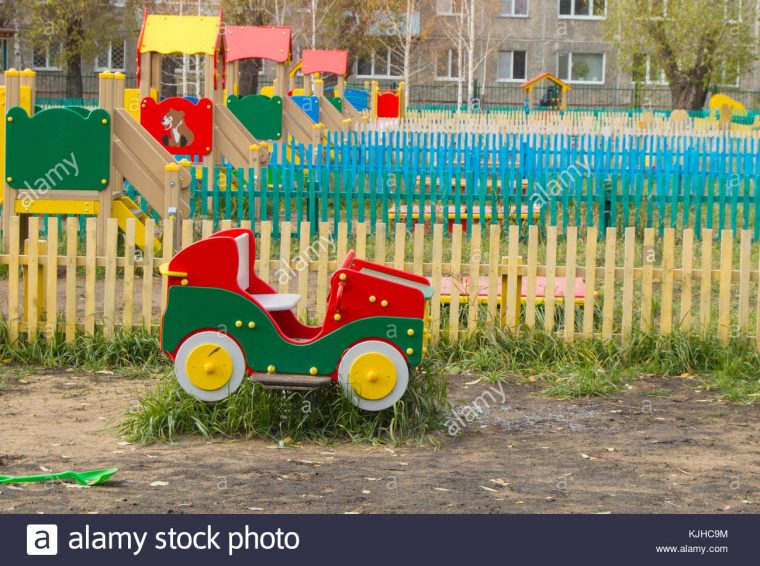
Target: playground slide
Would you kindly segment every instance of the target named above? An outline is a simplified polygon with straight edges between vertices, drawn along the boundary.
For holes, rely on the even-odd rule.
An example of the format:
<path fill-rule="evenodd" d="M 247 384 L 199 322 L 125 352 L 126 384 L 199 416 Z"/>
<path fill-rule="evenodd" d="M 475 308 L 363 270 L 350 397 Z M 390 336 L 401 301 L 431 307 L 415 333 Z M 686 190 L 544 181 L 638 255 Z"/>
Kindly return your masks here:
<path fill-rule="evenodd" d="M 314 143 L 314 123 L 290 97 L 285 97 L 283 101 L 283 123 L 285 131 L 296 139 L 299 143 L 308 144 Z"/>
<path fill-rule="evenodd" d="M 345 119 L 342 113 L 338 111 L 336 107 L 332 104 L 328 98 L 323 96 L 319 99 L 320 113 L 320 119 L 327 129 L 331 131 L 342 131 L 346 129 L 346 124 L 342 121 Z"/>
<path fill-rule="evenodd" d="M 126 196 L 122 195 L 112 201 L 112 208 L 111 217 L 117 219 L 118 225 L 121 231 L 126 232 L 127 219 L 132 218 L 136 219 L 136 228 L 135 237 L 136 243 L 139 248 L 144 249 L 146 240 L 145 214 L 136 202 Z M 159 238 L 154 236 L 154 249 L 156 253 L 160 253 L 162 244 Z"/>
<path fill-rule="evenodd" d="M 249 158 L 249 146 L 260 143 L 232 113 L 227 106 L 217 103 L 215 107 L 214 132 L 214 142 L 226 159 L 236 168 L 246 168 L 250 167 Z"/>
<path fill-rule="evenodd" d="M 138 123 L 130 115 L 124 108 L 117 108 L 113 114 L 113 131 L 115 138 L 113 146 L 113 158 L 116 169 L 133 185 L 152 208 L 161 211 L 165 210 L 165 166 L 176 163 L 175 158 L 170 154 Z M 137 237 L 137 245 L 142 248 L 145 244 L 144 217 L 135 213 L 139 208 L 132 200 L 122 196 L 114 200 L 111 216 L 118 219 L 120 227 L 125 226 L 127 217 L 134 217 L 138 222 Z M 180 173 L 180 182 L 183 187 L 190 187 L 190 173 L 183 169 Z M 179 203 L 181 208 L 179 212 L 182 217 L 189 217 L 189 203 L 185 199 Z"/>

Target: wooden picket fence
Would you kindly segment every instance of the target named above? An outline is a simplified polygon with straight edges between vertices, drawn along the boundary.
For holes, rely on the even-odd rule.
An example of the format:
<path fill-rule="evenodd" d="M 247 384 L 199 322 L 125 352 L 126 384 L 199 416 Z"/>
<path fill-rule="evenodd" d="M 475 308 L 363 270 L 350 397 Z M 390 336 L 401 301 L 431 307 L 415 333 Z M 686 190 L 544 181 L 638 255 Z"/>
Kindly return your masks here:
<path fill-rule="evenodd" d="M 760 347 L 760 266 L 751 231 L 741 231 L 736 242 L 733 231 L 726 230 L 718 242 L 712 230 L 705 230 L 697 241 L 692 230 L 666 229 L 660 239 L 650 227 L 638 238 L 636 228 L 608 229 L 601 240 L 593 226 L 582 232 L 569 226 L 565 241 L 558 241 L 558 228 L 550 227 L 544 236 L 532 225 L 527 239 L 519 237 L 518 227 L 472 226 L 472 237 L 466 237 L 460 225 L 454 225 L 451 236 L 444 239 L 445 225 L 435 224 L 430 235 L 420 223 L 409 232 L 404 224 L 374 226 L 374 237 L 367 222 L 354 225 L 350 239 L 347 224 L 320 223 L 314 238 L 308 224 L 298 226 L 285 222 L 279 226 L 280 240 L 274 238 L 271 220 L 257 225 L 256 272 L 279 292 L 298 292 L 303 298 L 296 311 L 301 320 L 320 321 L 325 315 L 329 273 L 336 269 L 351 247 L 357 255 L 429 277 L 435 290 L 431 306 L 433 338 L 448 335 L 453 340 L 486 324 L 499 324 L 515 332 L 539 328 L 571 340 L 581 336 L 624 340 L 636 329 L 672 332 L 677 329 L 717 334 L 723 343 L 738 335 Z M 11 219 L 8 250 L 0 256 L 0 264 L 9 266 L 0 283 L 7 299 L 6 321 L 11 342 L 21 337 L 73 341 L 79 334 L 113 336 L 118 329 L 157 332 L 166 295 L 165 282 L 157 275 L 158 266 L 172 257 L 175 241 L 184 246 L 213 232 L 212 220 L 183 221 L 177 235 L 171 221 L 161 225 L 164 246 L 159 257 L 150 248 L 141 254 L 135 245 L 135 223 L 129 221 L 125 236 L 120 236 L 116 220 L 108 220 L 105 250 L 98 252 L 95 219 L 86 219 L 84 244 L 78 237 L 78 218 L 68 218 L 60 232 L 57 218 L 49 219 L 44 242 L 40 237 L 40 220 L 29 218 L 28 237 L 22 243 L 18 216 Z M 586 290 L 583 300 L 566 300 L 553 292 L 563 277 L 566 296 L 576 297 L 576 276 Z M 536 295 L 540 285 L 547 287 L 544 298 Z M 233 227 L 232 220 L 221 221 L 221 229 Z M 147 220 L 147 231 L 154 230 L 153 220 Z M 450 295 L 442 298 L 443 287 L 450 288 Z"/>

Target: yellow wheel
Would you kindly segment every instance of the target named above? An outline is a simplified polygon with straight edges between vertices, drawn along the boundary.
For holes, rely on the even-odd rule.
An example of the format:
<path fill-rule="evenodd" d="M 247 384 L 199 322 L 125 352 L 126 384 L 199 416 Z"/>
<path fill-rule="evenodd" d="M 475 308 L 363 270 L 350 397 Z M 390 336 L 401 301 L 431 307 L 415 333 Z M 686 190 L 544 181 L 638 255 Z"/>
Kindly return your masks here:
<path fill-rule="evenodd" d="M 378 411 L 392 406 L 403 396 L 408 385 L 409 370 L 405 358 L 396 348 L 383 341 L 369 340 L 352 346 L 342 357 L 338 370 L 338 379 L 344 390 L 358 407 L 371 411 Z"/>
<path fill-rule="evenodd" d="M 230 395 L 239 387 L 245 375 L 245 360 L 244 355 L 238 344 L 229 336 L 211 331 L 204 331 L 193 335 L 186 339 L 180 347 L 175 358 L 175 371 L 180 386 L 189 394 L 203 401 L 219 401 Z"/>

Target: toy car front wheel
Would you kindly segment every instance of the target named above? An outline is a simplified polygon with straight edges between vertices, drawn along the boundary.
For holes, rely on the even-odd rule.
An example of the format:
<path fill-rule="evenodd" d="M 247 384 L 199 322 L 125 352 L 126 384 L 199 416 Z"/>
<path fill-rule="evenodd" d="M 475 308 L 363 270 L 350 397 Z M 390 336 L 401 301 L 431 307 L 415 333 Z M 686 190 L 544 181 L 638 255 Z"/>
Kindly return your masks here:
<path fill-rule="evenodd" d="M 368 340 L 354 345 L 345 352 L 338 367 L 338 380 L 346 393 L 355 405 L 362 409 L 370 411 L 379 411 L 392 406 L 403 396 L 407 388 L 409 379 L 409 368 L 403 355 L 393 346 L 385 342 L 374 340 Z"/>
<path fill-rule="evenodd" d="M 229 396 L 237 390 L 245 376 L 245 356 L 237 342 L 227 335 L 213 331 L 202 331 L 188 337 L 179 348 L 174 363 L 177 379 L 182 389 L 197 399 L 208 402 L 219 401 Z"/>

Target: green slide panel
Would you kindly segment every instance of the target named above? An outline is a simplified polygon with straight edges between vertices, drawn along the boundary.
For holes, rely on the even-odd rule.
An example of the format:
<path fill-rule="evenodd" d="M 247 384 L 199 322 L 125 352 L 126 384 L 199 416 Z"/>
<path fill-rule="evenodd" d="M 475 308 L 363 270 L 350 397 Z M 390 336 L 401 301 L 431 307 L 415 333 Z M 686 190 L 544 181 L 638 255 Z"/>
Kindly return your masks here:
<path fill-rule="evenodd" d="M 328 101 L 340 112 L 342 113 L 342 99 L 339 97 L 327 97 Z"/>
<path fill-rule="evenodd" d="M 9 185 L 15 189 L 38 190 L 86 190 L 99 191 L 107 188 L 110 181 L 111 122 L 108 113 L 100 108 L 87 113 L 80 109 L 58 108 L 46 109 L 30 117 L 21 107 L 12 107 L 6 115 L 6 174 Z"/>
<path fill-rule="evenodd" d="M 278 140 L 282 137 L 283 123 L 283 102 L 281 97 L 275 96 L 271 98 L 257 94 L 241 97 L 234 95 L 229 95 L 227 99 L 227 106 L 232 113 L 257 140 Z"/>

